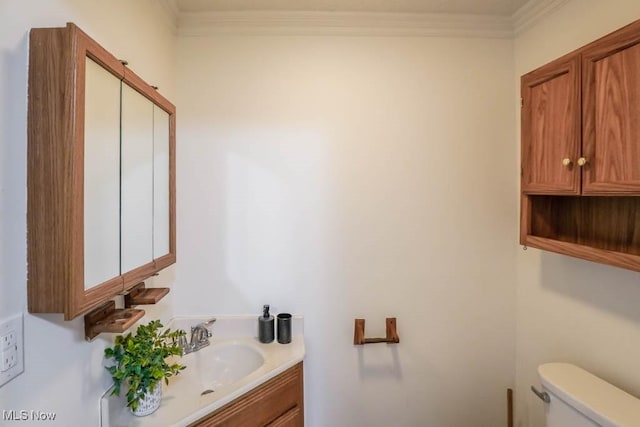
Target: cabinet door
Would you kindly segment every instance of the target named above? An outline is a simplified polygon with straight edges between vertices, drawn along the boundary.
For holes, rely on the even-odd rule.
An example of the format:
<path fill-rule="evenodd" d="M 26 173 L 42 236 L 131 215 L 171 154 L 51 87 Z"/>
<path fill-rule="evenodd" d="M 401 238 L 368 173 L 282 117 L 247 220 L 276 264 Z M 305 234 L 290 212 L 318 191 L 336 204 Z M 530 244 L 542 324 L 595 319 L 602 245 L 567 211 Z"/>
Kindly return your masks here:
<path fill-rule="evenodd" d="M 121 273 L 125 274 L 141 267 L 146 266 L 153 262 L 153 107 L 153 103 L 124 82 L 122 88 L 122 122 L 121 145 L 122 149 L 121 174 Z"/>
<path fill-rule="evenodd" d="M 153 109 L 153 258 L 157 259 L 170 253 L 170 165 L 169 160 L 170 138 L 170 114 L 154 104 Z"/>
<path fill-rule="evenodd" d="M 640 194 L 640 23 L 635 23 L 589 45 L 583 52 L 583 155 L 588 163 L 584 166 L 583 181 L 583 194 L 632 193 Z"/>
<path fill-rule="evenodd" d="M 86 290 L 120 275 L 120 93 L 120 79 L 86 56 L 85 62 L 84 161 L 84 289 Z"/>
<path fill-rule="evenodd" d="M 243 395 L 207 416 L 189 425 L 189 427 L 218 427 L 229 426 L 262 427 L 266 426 L 281 427 L 304 427 L 303 363 L 301 362 Z"/>
<path fill-rule="evenodd" d="M 296 406 L 266 426 L 269 427 L 304 427 L 304 417 L 301 409 Z"/>
<path fill-rule="evenodd" d="M 521 81 L 522 113 L 521 121 L 522 125 L 522 146 L 521 183 L 523 192 L 533 194 L 578 194 L 580 190 L 580 176 L 577 161 L 580 151 L 580 89 L 579 58 L 577 54 L 572 54 L 559 59 L 523 76 Z"/>

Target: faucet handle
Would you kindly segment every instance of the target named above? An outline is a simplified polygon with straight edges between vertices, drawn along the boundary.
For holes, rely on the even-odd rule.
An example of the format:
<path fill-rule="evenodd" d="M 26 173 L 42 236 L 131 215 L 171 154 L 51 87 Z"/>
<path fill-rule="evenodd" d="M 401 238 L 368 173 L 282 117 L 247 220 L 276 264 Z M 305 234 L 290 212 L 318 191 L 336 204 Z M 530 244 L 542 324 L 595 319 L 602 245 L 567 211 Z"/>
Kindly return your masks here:
<path fill-rule="evenodd" d="M 202 325 L 208 328 L 210 326 L 214 324 L 217 320 L 216 318 L 212 318 L 207 321 L 203 322 Z"/>
<path fill-rule="evenodd" d="M 203 326 L 207 333 L 207 337 L 210 338 L 212 337 L 212 333 L 209 327 L 213 325 L 217 320 L 216 318 L 212 318 L 207 321 L 201 323 L 202 327 Z"/>

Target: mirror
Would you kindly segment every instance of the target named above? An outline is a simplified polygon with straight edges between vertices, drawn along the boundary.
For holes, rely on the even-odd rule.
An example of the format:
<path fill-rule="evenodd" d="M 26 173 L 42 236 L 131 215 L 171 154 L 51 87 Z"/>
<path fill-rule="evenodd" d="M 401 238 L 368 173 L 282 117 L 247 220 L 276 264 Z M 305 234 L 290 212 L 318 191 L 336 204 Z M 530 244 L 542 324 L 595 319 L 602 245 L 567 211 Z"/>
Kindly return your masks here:
<path fill-rule="evenodd" d="M 123 82 L 122 87 L 122 99 L 121 142 L 122 151 L 121 170 L 121 275 L 153 261 L 153 143 L 153 128 L 154 106 L 152 102 Z"/>
<path fill-rule="evenodd" d="M 119 210 L 120 184 L 120 79 L 92 60 L 87 57 L 85 63 L 85 107 L 84 140 L 84 289 L 86 290 L 120 275 L 120 214 Z"/>

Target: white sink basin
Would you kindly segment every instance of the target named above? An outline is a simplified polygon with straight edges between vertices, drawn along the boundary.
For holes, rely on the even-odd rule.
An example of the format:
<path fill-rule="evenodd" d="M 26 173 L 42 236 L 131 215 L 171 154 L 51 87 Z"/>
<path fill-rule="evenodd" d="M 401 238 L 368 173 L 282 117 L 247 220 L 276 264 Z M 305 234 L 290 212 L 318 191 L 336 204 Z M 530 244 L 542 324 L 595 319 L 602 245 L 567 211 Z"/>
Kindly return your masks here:
<path fill-rule="evenodd" d="M 212 344 L 190 355 L 190 360 L 183 360 L 189 369 L 197 373 L 203 389 L 197 391 L 205 394 L 213 392 L 220 388 L 237 382 L 259 369 L 265 362 L 263 351 L 256 345 L 245 341 L 231 340 Z"/>
<path fill-rule="evenodd" d="M 168 387 L 163 382 L 163 398 L 160 408 L 151 415 L 144 417 L 134 417 L 126 406 L 126 398 L 111 396 L 111 389 L 106 391 L 100 402 L 101 414 L 101 425 L 113 427 L 184 427 L 192 424 L 281 373 L 303 360 L 305 353 L 302 318 L 294 318 L 291 343 L 285 345 L 274 342 L 267 344 L 260 343 L 255 336 L 257 323 L 256 316 L 215 316 L 218 320 L 213 328 L 213 335 L 210 345 L 197 351 L 181 357 L 176 356 L 174 361 L 187 366 L 180 374 L 171 378 Z M 207 320 L 213 316 L 181 316 L 173 319 L 167 326 L 173 330 L 179 329 L 188 330 L 192 326 Z"/>

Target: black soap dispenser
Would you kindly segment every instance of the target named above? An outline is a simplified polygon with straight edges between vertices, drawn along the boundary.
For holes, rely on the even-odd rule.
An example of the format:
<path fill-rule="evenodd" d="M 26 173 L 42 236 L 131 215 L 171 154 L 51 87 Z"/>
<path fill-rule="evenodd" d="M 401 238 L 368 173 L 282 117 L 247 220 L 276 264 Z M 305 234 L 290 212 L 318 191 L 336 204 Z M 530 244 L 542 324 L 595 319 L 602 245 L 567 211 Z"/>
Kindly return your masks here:
<path fill-rule="evenodd" d="M 259 341 L 262 343 L 271 343 L 274 339 L 274 316 L 270 315 L 269 311 L 270 307 L 268 304 L 263 306 L 263 315 L 258 318 L 259 325 Z"/>

